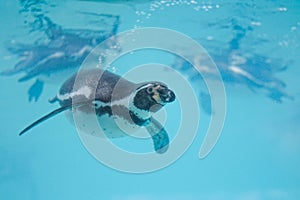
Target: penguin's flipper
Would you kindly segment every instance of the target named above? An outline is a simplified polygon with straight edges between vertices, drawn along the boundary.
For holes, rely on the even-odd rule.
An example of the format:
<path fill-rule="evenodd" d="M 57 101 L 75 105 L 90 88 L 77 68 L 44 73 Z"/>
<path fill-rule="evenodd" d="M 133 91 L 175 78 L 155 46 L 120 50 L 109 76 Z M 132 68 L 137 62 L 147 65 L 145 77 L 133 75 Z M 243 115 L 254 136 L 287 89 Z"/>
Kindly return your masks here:
<path fill-rule="evenodd" d="M 22 135 L 34 127 L 48 119 L 66 110 L 70 109 L 75 106 L 80 106 L 86 104 L 86 102 L 81 102 L 83 103 L 77 103 L 64 106 L 54 110 L 51 112 L 42 117 L 35 121 L 25 128 L 18 134 L 21 135 Z"/>
<path fill-rule="evenodd" d="M 167 151 L 169 144 L 169 139 L 168 134 L 161 124 L 156 120 L 153 118 L 151 118 L 149 124 L 145 126 L 147 130 L 151 136 L 153 141 L 155 151 L 160 154 L 164 153 Z"/>
<path fill-rule="evenodd" d="M 72 106 L 73 105 L 69 105 L 67 106 L 61 107 L 51 112 L 35 121 L 20 132 L 19 135 L 22 135 L 34 127 L 46 120 L 66 110 L 71 108 Z"/>

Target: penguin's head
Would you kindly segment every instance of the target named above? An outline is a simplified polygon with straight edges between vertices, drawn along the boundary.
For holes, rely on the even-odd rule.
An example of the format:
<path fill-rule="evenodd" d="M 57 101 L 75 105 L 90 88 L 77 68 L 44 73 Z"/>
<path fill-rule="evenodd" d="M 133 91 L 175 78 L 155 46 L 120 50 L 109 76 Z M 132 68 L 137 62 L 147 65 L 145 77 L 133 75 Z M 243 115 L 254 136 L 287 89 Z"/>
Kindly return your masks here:
<path fill-rule="evenodd" d="M 145 84 L 138 88 L 135 95 L 133 99 L 133 105 L 139 109 L 140 109 L 148 111 L 155 112 L 159 110 L 161 108 L 168 103 L 172 102 L 175 100 L 175 96 L 174 92 L 167 87 L 164 83 L 158 82 L 151 82 Z"/>

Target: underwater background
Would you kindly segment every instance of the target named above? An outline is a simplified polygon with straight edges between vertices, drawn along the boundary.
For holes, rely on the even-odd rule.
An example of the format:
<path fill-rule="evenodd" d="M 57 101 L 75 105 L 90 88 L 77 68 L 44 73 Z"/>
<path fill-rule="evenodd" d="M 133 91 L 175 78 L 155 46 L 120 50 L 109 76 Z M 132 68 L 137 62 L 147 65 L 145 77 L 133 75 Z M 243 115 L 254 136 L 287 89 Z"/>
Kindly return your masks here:
<path fill-rule="evenodd" d="M 258 0 L 252 1 L 199 1 L 195 0 L 135 1 L 82 1 L 72 0 L 54 1 L 22 0 L 16 1 L 2 0 L 0 10 L 1 15 L 0 46 L 0 80 L 1 94 L 0 109 L 1 113 L 0 140 L 0 199 L 109 199 L 116 200 L 191 199 L 203 199 L 270 200 L 284 199 L 295 200 L 300 198 L 300 101 L 299 61 L 300 49 L 300 1 L 295 0 L 283 1 Z M 216 112 L 211 106 L 209 93 L 202 83 L 202 77 L 194 71 L 190 64 L 165 54 L 151 51 L 140 52 L 121 59 L 111 66 L 112 71 L 122 74 L 136 66 L 151 62 L 164 63 L 182 74 L 192 86 L 198 96 L 199 107 L 201 115 L 198 132 L 190 147 L 178 160 L 167 167 L 151 173 L 137 174 L 125 173 L 109 168 L 98 161 L 85 149 L 73 125 L 67 121 L 64 115 L 59 115 L 21 137 L 17 134 L 28 124 L 59 106 L 47 103 L 49 99 L 55 96 L 59 87 L 65 79 L 75 72 L 92 49 L 105 39 L 127 30 L 144 27 L 160 27 L 174 30 L 187 35 L 201 44 L 216 64 L 224 82 L 226 93 L 226 116 L 222 134 L 212 152 L 202 160 L 198 158 L 199 149 L 205 137 L 205 130 L 209 123 L 210 117 Z M 167 110 L 168 119 L 165 128 L 171 131 L 170 135 L 173 139 L 179 122 L 176 116 L 181 115 L 171 105 Z M 130 139 L 121 139 L 115 143 L 125 148 L 132 148 L 136 142 Z M 142 148 L 144 143 L 136 145 Z"/>

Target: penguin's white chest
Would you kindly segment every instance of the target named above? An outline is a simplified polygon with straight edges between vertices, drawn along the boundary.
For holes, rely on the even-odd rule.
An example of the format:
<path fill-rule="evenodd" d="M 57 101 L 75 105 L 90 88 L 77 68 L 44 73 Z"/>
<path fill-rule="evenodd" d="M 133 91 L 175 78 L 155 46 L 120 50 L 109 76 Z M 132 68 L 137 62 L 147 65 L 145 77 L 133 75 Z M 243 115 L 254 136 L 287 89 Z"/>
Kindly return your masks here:
<path fill-rule="evenodd" d="M 133 123 L 131 123 L 126 119 L 117 115 L 113 115 L 105 114 L 98 116 L 94 113 L 87 113 L 81 111 L 77 109 L 67 113 L 67 118 L 71 119 L 78 131 L 81 133 L 89 134 L 97 137 L 118 138 L 134 134 L 138 130 L 141 128 L 141 127 Z"/>

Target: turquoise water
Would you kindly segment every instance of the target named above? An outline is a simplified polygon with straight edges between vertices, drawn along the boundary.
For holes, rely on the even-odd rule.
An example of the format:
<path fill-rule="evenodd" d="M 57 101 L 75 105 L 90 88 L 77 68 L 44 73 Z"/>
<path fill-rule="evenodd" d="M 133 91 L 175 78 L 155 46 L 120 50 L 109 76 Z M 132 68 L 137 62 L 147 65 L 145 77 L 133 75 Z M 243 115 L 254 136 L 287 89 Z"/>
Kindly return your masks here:
<path fill-rule="evenodd" d="M 24 69 L 11 76 L 0 76 L 1 87 L 0 170 L 0 199 L 144 199 L 235 199 L 240 200 L 251 199 L 300 199 L 300 165 L 299 100 L 300 94 L 299 83 L 300 3 L 296 1 L 174 1 L 174 5 L 168 1 L 138 1 L 134 3 L 90 1 L 68 1 L 38 2 L 32 1 L 3 1 L 1 8 L 1 71 L 12 69 L 21 58 L 8 49 L 17 43 L 30 44 L 30 50 L 44 42 L 54 41 L 45 32 L 56 30 L 54 25 L 45 24 L 44 20 L 46 16 L 55 24 L 60 26 L 63 33 L 71 33 L 76 36 L 80 34 L 78 30 L 84 29 L 91 35 L 97 35 L 95 30 L 104 30 L 107 37 L 111 33 L 115 34 L 135 28 L 156 27 L 166 28 L 181 32 L 195 40 L 204 47 L 219 68 L 225 85 L 226 97 L 226 116 L 222 134 L 212 152 L 203 159 L 199 159 L 199 149 L 204 140 L 211 115 L 219 113 L 210 106 L 209 100 L 200 95 L 198 100 L 201 117 L 197 134 L 191 145 L 177 161 L 162 169 L 149 173 L 134 174 L 117 171 L 106 166 L 93 157 L 86 149 L 76 131 L 63 115 L 59 115 L 33 130 L 26 136 L 18 136 L 19 131 L 34 120 L 58 106 L 47 102 L 54 96 L 62 82 L 72 71 L 64 71 L 51 66 L 40 71 L 30 80 L 23 82 L 17 81 L 37 66 L 24 65 Z M 114 64 L 112 69 L 119 73 L 124 73 L 141 64 L 156 62 L 171 66 L 184 75 L 197 93 L 208 94 L 207 90 L 201 86 L 201 76 L 190 77 L 189 70 L 192 66 L 176 63 L 173 57 L 164 53 L 147 50 L 124 58 Z M 166 106 L 168 117 L 166 128 L 170 133 L 170 139 L 174 138 L 180 123 L 178 105 L 175 101 L 174 105 Z M 39 75 L 52 74 L 49 79 L 42 79 L 44 83 L 43 91 L 36 102 L 28 100 L 28 90 Z M 141 143 L 128 139 L 121 139 L 116 142 L 120 147 L 134 151 L 140 148 L 147 151 L 152 151 L 150 141 Z M 233 55 L 239 57 L 234 69 L 231 60 Z M 76 39 L 69 42 L 69 47 L 74 47 L 80 42 Z M 60 59 L 56 63 L 63 67 L 66 60 Z M 119 27 L 113 31 L 115 21 Z M 37 55 L 38 61 L 43 60 Z M 46 53 L 52 53 L 46 48 Z M 77 57 L 76 64 L 81 59 Z"/>

